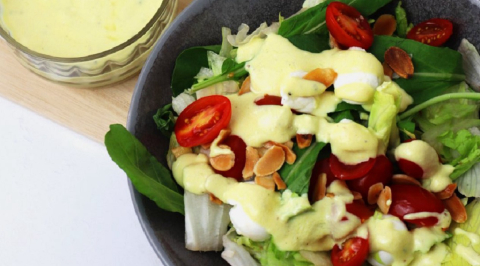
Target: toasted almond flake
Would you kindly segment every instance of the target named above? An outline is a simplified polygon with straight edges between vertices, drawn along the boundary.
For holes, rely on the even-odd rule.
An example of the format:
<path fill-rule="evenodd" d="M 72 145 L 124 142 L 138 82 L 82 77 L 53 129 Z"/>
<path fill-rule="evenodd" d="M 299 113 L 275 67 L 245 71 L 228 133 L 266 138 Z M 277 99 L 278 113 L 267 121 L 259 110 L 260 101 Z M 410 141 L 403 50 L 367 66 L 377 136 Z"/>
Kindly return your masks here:
<path fill-rule="evenodd" d="M 283 190 L 287 188 L 286 184 L 285 183 L 281 177 L 278 172 L 274 172 L 272 176 L 273 180 L 276 185 L 278 190 Z"/>
<path fill-rule="evenodd" d="M 368 204 L 373 204 L 377 203 L 379 197 L 384 187 L 382 183 L 380 182 L 369 187 L 367 199 Z"/>
<path fill-rule="evenodd" d="M 172 153 L 175 157 L 176 158 L 177 158 L 184 154 L 191 153 L 192 153 L 192 149 L 190 148 L 179 146 L 180 147 L 172 148 Z"/>
<path fill-rule="evenodd" d="M 214 195 L 211 193 L 209 193 L 209 197 L 210 201 L 216 204 L 221 205 L 224 203 Z"/>
<path fill-rule="evenodd" d="M 329 35 L 329 45 L 333 50 L 333 48 L 337 48 L 342 49 L 342 48 L 338 42 L 336 40 L 330 33 Z"/>
<path fill-rule="evenodd" d="M 282 166 L 285 161 L 285 153 L 283 149 L 279 146 L 271 146 L 265 153 L 257 162 L 254 167 L 254 171 L 255 175 L 260 176 L 265 176 L 270 175 L 279 170 Z"/>
<path fill-rule="evenodd" d="M 329 198 L 334 198 L 335 196 L 335 194 L 333 193 L 326 193 L 326 195 L 325 196 Z"/>
<path fill-rule="evenodd" d="M 227 154 L 221 154 L 214 157 L 210 157 L 209 160 L 210 163 L 213 168 L 219 171 L 226 171 L 232 168 L 234 164 L 235 160 L 235 155 L 234 153 L 231 153 Z M 225 149 L 231 149 L 229 146 L 225 145 L 219 145 L 220 148 Z"/>
<path fill-rule="evenodd" d="M 296 155 L 290 147 L 284 144 L 270 141 L 266 143 L 265 146 L 270 147 L 273 145 L 277 146 L 282 148 L 285 154 L 285 160 L 288 164 L 292 164 L 294 163 L 296 159 Z"/>
<path fill-rule="evenodd" d="M 407 79 L 413 75 L 414 71 L 414 67 L 411 59 L 409 55 L 403 50 L 397 47 L 391 47 L 384 53 L 385 61 L 392 69 L 396 73 L 401 77 Z"/>
<path fill-rule="evenodd" d="M 453 194 L 450 198 L 443 200 L 442 200 L 445 207 L 450 213 L 451 216 L 454 221 L 458 223 L 464 223 L 467 219 L 467 213 L 465 207 L 461 201 L 456 194 Z"/>
<path fill-rule="evenodd" d="M 250 146 L 247 146 L 246 151 L 246 159 L 245 166 L 242 172 L 242 175 L 245 180 L 248 180 L 252 178 L 254 174 L 253 170 L 255 165 L 258 161 L 260 157 L 258 150 Z"/>
<path fill-rule="evenodd" d="M 303 78 L 304 79 L 319 82 L 325 85 L 325 87 L 328 87 L 332 85 L 337 77 L 337 74 L 333 69 L 329 68 L 317 68 L 307 73 Z"/>
<path fill-rule="evenodd" d="M 238 93 L 238 95 L 241 95 L 247 93 L 251 91 L 251 79 L 249 75 L 243 82 L 241 87 Z"/>
<path fill-rule="evenodd" d="M 309 147 L 311 144 L 313 136 L 310 134 L 296 134 L 296 138 L 297 144 L 300 149 L 303 149 Z"/>
<path fill-rule="evenodd" d="M 259 147 L 261 148 L 256 148 L 256 149 L 258 153 L 260 158 L 264 156 L 264 155 L 270 147 Z"/>
<path fill-rule="evenodd" d="M 362 194 L 356 191 L 352 191 L 353 197 L 354 195 L 354 200 L 363 200 L 362 195 Z"/>
<path fill-rule="evenodd" d="M 392 199 L 392 195 L 391 190 L 389 186 L 385 186 L 385 187 L 381 192 L 379 196 L 377 201 L 377 205 L 378 205 L 380 210 L 383 214 L 387 214 L 391 205 Z"/>
<path fill-rule="evenodd" d="M 294 145 L 293 141 L 290 140 L 282 144 L 284 145 L 290 149 L 293 149 L 293 145 Z"/>
<path fill-rule="evenodd" d="M 269 190 L 274 191 L 275 189 L 275 183 L 272 177 L 270 176 L 256 176 L 255 178 L 255 182 L 256 184 L 261 186 Z"/>
<path fill-rule="evenodd" d="M 215 138 L 214 142 L 219 143 L 223 142 L 231 133 L 231 130 L 229 129 L 222 129 L 219 133 L 219 135 Z"/>
<path fill-rule="evenodd" d="M 421 182 L 416 179 L 407 175 L 403 174 L 394 174 L 391 181 L 392 184 L 408 184 L 421 186 Z"/>
<path fill-rule="evenodd" d="M 372 29 L 374 35 L 385 35 L 390 36 L 395 32 L 397 24 L 394 16 L 389 14 L 384 14 L 380 16 L 379 16 L 375 22 L 375 23 Z"/>
<path fill-rule="evenodd" d="M 327 176 L 325 173 L 321 173 L 318 178 L 318 180 L 313 188 L 312 197 L 311 199 L 313 203 L 322 199 L 326 196 L 326 192 L 327 188 L 326 186 L 327 180 Z"/>
<path fill-rule="evenodd" d="M 391 79 L 393 75 L 393 71 L 391 67 L 385 62 L 382 63 L 382 64 L 384 71 L 384 75 L 390 77 Z"/>
<path fill-rule="evenodd" d="M 443 200 L 450 198 L 454 193 L 457 187 L 458 186 L 454 183 L 453 183 L 451 184 L 450 184 L 443 190 L 439 192 L 435 193 L 434 193 L 437 198 Z"/>

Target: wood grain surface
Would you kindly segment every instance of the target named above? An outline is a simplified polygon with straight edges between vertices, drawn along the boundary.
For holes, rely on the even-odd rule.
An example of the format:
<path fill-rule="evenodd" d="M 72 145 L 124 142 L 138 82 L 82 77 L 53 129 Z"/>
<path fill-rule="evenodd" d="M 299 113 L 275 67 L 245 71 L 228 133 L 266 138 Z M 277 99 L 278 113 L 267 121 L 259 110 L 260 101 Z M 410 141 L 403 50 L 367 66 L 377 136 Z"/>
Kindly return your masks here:
<path fill-rule="evenodd" d="M 22 66 L 15 57 L 6 42 L 0 39 L 0 96 L 19 104 L 41 115 L 99 142 L 102 142 L 109 125 L 115 123 L 126 124 L 127 115 L 133 91 L 138 78 L 138 74 L 132 78 L 121 83 L 114 85 L 91 89 L 85 88 L 73 88 L 53 83 L 34 74 Z M 194 0 L 178 0 L 178 13 Z"/>

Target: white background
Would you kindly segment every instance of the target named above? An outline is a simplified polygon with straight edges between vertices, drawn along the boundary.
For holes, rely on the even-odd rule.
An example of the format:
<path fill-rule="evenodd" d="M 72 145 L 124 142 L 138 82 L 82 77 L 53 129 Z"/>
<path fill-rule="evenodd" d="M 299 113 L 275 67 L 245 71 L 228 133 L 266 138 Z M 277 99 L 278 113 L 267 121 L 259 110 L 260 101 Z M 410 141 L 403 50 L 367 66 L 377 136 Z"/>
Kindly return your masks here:
<path fill-rule="evenodd" d="M 160 261 L 149 244 L 141 228 L 133 208 L 125 174 L 110 159 L 104 146 L 61 126 L 7 100 L 0 98 L 0 265 L 5 266 L 58 265 L 81 266 L 112 265 L 161 265 Z"/>

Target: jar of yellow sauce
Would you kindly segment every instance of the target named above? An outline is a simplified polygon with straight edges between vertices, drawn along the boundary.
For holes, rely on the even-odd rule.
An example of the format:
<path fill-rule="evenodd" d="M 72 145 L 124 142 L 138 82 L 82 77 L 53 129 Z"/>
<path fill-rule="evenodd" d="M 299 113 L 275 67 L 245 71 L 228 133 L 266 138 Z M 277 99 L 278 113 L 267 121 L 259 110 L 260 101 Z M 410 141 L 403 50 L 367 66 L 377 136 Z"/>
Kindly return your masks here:
<path fill-rule="evenodd" d="M 68 85 L 89 87 L 100 86 L 120 81 L 131 76 L 139 71 L 158 38 L 171 21 L 176 11 L 177 0 L 22 0 L 0 0 L 0 35 L 8 42 L 23 65 L 39 75 L 54 81 Z"/>

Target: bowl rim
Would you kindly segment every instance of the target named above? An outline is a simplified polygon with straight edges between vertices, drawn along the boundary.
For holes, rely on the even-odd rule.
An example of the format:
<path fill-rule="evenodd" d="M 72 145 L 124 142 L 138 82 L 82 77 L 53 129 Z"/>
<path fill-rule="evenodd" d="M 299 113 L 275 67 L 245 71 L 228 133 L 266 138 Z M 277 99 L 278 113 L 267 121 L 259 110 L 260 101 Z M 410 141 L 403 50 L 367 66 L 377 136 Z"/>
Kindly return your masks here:
<path fill-rule="evenodd" d="M 138 107 L 141 96 L 141 89 L 144 85 L 147 79 L 148 74 L 154 63 L 160 50 L 170 36 L 180 24 L 184 23 L 185 20 L 207 8 L 209 4 L 209 0 L 195 0 L 189 5 L 176 17 L 157 42 L 149 56 L 141 71 L 133 92 L 131 101 L 127 117 L 126 129 L 134 135 L 136 132 L 135 126 L 137 121 Z M 162 248 L 159 248 L 165 246 L 159 242 L 147 216 L 142 200 L 142 195 L 134 187 L 130 179 L 127 178 L 129 188 L 136 215 L 143 230 L 150 244 L 161 261 L 165 265 L 175 265 L 175 264 L 166 251 Z"/>
<path fill-rule="evenodd" d="M 10 45 L 19 50 L 23 53 L 36 57 L 45 59 L 51 61 L 65 63 L 76 63 L 96 60 L 118 52 L 131 45 L 144 36 L 147 31 L 151 29 L 155 22 L 162 16 L 164 11 L 167 7 L 170 1 L 178 1 L 176 0 L 163 0 L 160 6 L 154 15 L 144 27 L 137 33 L 126 41 L 114 47 L 104 51 L 93 54 L 88 55 L 79 57 L 61 57 L 53 56 L 41 53 L 34 51 L 18 42 L 2 27 L 0 27 L 0 37 L 4 38 Z M 1 15 L 2 8 L 0 5 L 0 17 Z M 176 10 L 172 11 L 176 13 Z"/>

